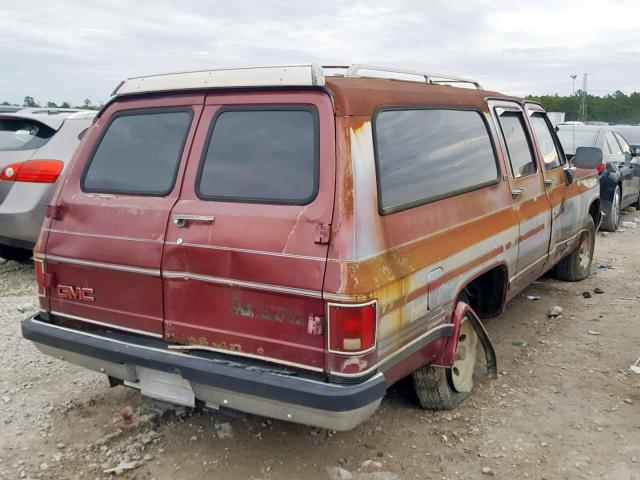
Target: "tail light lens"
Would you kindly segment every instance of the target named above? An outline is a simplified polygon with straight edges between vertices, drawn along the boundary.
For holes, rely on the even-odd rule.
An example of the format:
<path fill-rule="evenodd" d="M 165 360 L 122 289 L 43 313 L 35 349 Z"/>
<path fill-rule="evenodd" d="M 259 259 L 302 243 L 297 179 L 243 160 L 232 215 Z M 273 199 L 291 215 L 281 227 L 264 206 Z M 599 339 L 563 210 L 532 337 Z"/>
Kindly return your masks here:
<path fill-rule="evenodd" d="M 39 259 L 35 259 L 34 262 L 35 271 L 35 275 L 39 293 L 43 295 L 46 291 L 44 267 L 43 261 Z"/>
<path fill-rule="evenodd" d="M 54 183 L 60 174 L 64 166 L 63 162 L 59 160 L 27 160 L 29 161 L 15 163 L 5 166 L 0 173 L 0 179 L 11 181 L 37 183 Z"/>
<path fill-rule="evenodd" d="M 597 169 L 598 174 L 600 174 L 604 171 L 606 167 L 606 163 L 604 162 L 603 161 Z"/>
<path fill-rule="evenodd" d="M 362 353 L 373 348 L 376 340 L 377 316 L 377 303 L 373 302 L 368 304 L 356 305 L 346 305 L 329 304 L 329 350 L 334 352 L 355 353 Z"/>

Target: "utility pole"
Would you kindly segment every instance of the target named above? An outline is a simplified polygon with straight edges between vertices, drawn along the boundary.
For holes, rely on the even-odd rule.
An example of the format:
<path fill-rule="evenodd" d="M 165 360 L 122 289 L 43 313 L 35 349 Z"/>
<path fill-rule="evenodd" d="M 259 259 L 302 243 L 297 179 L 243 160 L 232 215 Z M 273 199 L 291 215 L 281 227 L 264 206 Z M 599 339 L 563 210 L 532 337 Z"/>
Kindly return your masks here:
<path fill-rule="evenodd" d="M 579 112 L 579 120 L 583 122 L 587 121 L 587 80 L 588 74 L 584 72 L 583 78 L 583 82 L 581 94 L 581 98 Z"/>
<path fill-rule="evenodd" d="M 572 80 L 572 104 L 575 100 L 575 81 L 577 77 L 577 74 L 573 74 L 569 76 Z M 572 148 L 576 149 L 575 148 L 575 124 L 574 122 L 572 129 L 573 134 L 572 137 Z"/>

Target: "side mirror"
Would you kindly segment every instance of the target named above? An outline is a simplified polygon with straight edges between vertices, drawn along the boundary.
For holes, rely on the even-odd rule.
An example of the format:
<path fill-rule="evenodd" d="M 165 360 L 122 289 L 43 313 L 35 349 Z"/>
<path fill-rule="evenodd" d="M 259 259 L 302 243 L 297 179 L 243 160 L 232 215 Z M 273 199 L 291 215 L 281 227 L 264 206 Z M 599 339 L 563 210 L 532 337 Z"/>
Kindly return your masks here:
<path fill-rule="evenodd" d="M 573 160 L 573 164 L 576 168 L 587 169 L 597 169 L 602 164 L 603 158 L 603 154 L 601 148 L 591 147 L 577 147 Z"/>
<path fill-rule="evenodd" d="M 635 146 L 631 146 L 632 155 L 635 157 L 639 157 L 640 155 L 640 146 L 634 145 Z"/>

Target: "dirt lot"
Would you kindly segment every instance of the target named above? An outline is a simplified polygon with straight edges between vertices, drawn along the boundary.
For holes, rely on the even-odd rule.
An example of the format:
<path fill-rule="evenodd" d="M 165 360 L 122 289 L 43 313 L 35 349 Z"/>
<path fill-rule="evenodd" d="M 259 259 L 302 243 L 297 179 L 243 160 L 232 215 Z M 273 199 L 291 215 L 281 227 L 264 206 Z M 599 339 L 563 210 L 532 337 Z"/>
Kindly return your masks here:
<path fill-rule="evenodd" d="M 500 378 L 490 381 L 478 371 L 474 396 L 454 412 L 437 413 L 420 410 L 406 381 L 391 388 L 378 413 L 358 429 L 343 434 L 254 417 L 229 417 L 216 412 L 175 410 L 166 412 L 155 422 L 142 422 L 133 428 L 122 428 L 121 407 L 132 406 L 136 415 L 148 413 L 153 402 L 124 387 L 110 388 L 104 377 L 42 355 L 19 335 L 19 321 L 37 308 L 32 266 L 3 261 L 0 268 L 0 478 L 97 479 L 114 477 L 144 479 L 303 479 L 352 478 L 357 480 L 490 478 L 517 479 L 640 479 L 640 375 L 629 373 L 628 367 L 640 354 L 640 215 L 632 211 L 623 216 L 626 223 L 637 218 L 637 227 L 606 236 L 598 234 L 592 278 L 575 285 L 544 278 L 507 306 L 505 314 L 487 324 L 498 351 Z M 549 319 L 545 313 L 556 304 L 565 310 L 561 318 Z M 529 300 L 523 295 L 539 295 L 539 300 Z M 119 466 L 112 474 L 103 471 Z M 583 292 L 591 292 L 591 298 L 584 298 Z"/>

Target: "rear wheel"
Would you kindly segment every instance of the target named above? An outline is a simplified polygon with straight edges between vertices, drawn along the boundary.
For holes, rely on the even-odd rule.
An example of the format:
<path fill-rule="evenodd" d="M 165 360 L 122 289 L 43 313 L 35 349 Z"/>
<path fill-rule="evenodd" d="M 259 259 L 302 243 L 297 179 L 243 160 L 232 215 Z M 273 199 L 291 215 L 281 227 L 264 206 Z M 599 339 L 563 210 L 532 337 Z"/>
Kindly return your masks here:
<path fill-rule="evenodd" d="M 478 337 L 469 321 L 463 321 L 459 332 L 456 359 L 451 368 L 435 367 L 429 365 L 421 367 L 412 374 L 413 385 L 421 407 L 425 409 L 436 410 L 450 410 L 455 408 L 469 396 L 473 387 L 473 376 L 477 360 L 477 349 Z"/>
<path fill-rule="evenodd" d="M 595 225 L 593 219 L 589 216 L 586 230 L 582 235 L 581 241 L 579 247 L 570 254 L 561 260 L 555 267 L 555 276 L 561 280 L 568 281 L 579 281 L 587 278 L 590 274 L 595 242 Z"/>
<path fill-rule="evenodd" d="M 616 186 L 610 208 L 608 212 L 606 212 L 605 217 L 602 223 L 601 229 L 606 231 L 615 232 L 619 226 L 621 206 L 621 191 L 619 186 Z"/>

